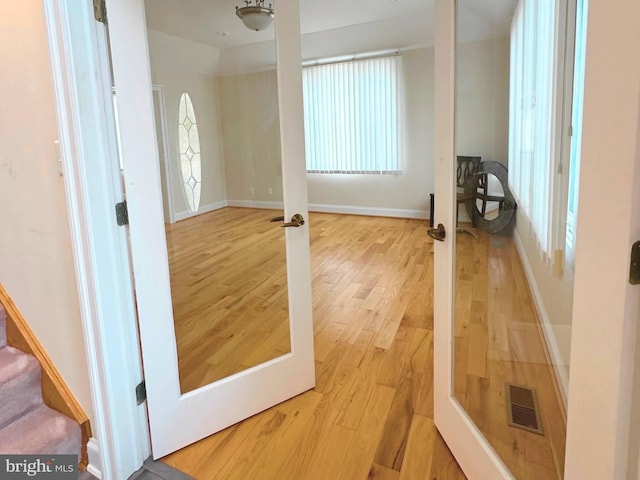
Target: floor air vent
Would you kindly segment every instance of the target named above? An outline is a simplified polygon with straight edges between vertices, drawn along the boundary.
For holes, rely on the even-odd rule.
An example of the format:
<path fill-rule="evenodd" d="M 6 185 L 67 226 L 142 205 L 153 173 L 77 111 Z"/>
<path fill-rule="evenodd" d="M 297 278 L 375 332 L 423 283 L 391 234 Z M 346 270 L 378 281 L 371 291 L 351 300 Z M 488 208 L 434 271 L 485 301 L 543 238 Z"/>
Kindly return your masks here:
<path fill-rule="evenodd" d="M 542 435 L 543 433 L 536 394 L 533 389 L 528 388 L 511 384 L 506 385 L 508 417 L 508 425 Z"/>

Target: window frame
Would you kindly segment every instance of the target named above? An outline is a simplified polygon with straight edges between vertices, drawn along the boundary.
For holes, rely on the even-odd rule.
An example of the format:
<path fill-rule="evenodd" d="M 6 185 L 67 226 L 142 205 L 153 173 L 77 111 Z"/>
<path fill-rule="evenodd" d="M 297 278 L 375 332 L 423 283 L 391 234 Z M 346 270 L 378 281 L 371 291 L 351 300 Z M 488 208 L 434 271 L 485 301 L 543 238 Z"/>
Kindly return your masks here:
<path fill-rule="evenodd" d="M 202 171 L 201 144 L 199 134 L 197 117 L 192 99 L 189 93 L 185 91 L 181 93 L 178 104 L 177 140 L 179 165 L 181 173 L 181 182 L 187 206 L 192 214 L 197 214 L 200 207 L 202 195 Z M 189 177 L 186 178 L 184 159 L 189 163 Z M 194 176 L 194 161 L 198 166 L 199 173 Z M 183 152 L 183 144 L 186 142 L 187 147 Z M 191 158 L 188 157 L 189 149 L 192 153 Z M 193 147 L 197 142 L 197 152 Z M 184 115 L 182 114 L 183 110 L 183 101 L 184 103 Z M 193 180 L 193 186 L 189 183 Z M 185 124 L 188 120 L 189 124 Z M 186 131 L 186 138 L 184 135 Z"/>

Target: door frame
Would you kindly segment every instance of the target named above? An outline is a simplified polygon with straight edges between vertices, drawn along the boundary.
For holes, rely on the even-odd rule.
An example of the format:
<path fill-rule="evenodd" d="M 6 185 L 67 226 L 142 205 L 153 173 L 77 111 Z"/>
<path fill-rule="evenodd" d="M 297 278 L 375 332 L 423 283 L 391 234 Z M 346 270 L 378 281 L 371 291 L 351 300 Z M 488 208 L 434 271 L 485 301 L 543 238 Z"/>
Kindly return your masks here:
<path fill-rule="evenodd" d="M 166 194 L 162 198 L 166 195 L 167 207 L 165 222 L 171 224 L 175 223 L 174 193 L 172 184 L 173 178 L 171 160 L 169 153 L 167 124 L 166 115 L 165 95 L 163 85 L 157 84 L 152 84 L 152 89 L 153 95 L 157 94 L 159 103 L 158 107 L 160 112 L 161 118 L 156 120 L 156 125 L 160 124 L 160 133 L 162 137 L 161 143 L 164 155 L 164 164 L 159 167 L 164 169 L 164 186 Z"/>
<path fill-rule="evenodd" d="M 151 452 L 145 403 L 138 406 L 135 396 L 135 387 L 143 380 L 126 230 L 116 224 L 114 205 L 123 199 L 118 159 L 107 40 L 104 25 L 94 20 L 92 2 L 87 0 L 71 3 L 64 0 L 42 0 L 49 43 L 68 216 L 89 376 L 93 415 L 91 420 L 93 436 L 88 445 L 89 460 L 88 471 L 97 477 L 110 480 L 125 480 L 140 467 Z"/>
<path fill-rule="evenodd" d="M 587 62 L 579 206 L 582 216 L 578 225 L 576 252 L 569 402 L 565 478 L 600 478 L 623 479 L 636 473 L 640 443 L 639 434 L 632 435 L 631 419 L 640 424 L 640 407 L 632 408 L 632 400 L 640 396 L 637 371 L 634 397 L 634 365 L 640 349 L 636 350 L 637 320 L 640 315 L 640 287 L 631 286 L 627 280 L 631 244 L 640 238 L 640 57 L 636 48 L 640 37 L 633 25 L 640 23 L 640 6 L 633 0 L 621 0 L 614 10 L 600 2 L 589 2 Z M 436 117 L 443 120 L 436 123 L 436 174 L 443 181 L 436 181 L 436 196 L 452 201 L 436 202 L 436 220 L 451 228 L 445 243 L 435 242 L 434 324 L 434 396 L 435 423 L 469 479 L 513 478 L 453 394 L 453 327 L 454 257 L 451 236 L 455 235 L 454 196 L 454 144 L 455 0 L 436 0 L 435 34 L 436 48 Z M 609 175 L 603 175 L 602 159 L 607 161 Z"/>
<path fill-rule="evenodd" d="M 136 405 L 132 388 L 142 379 L 134 304 L 124 230 L 113 221 L 113 205 L 120 198 L 112 170 L 114 157 L 104 154 L 114 147 L 114 127 L 109 121 L 110 85 L 106 84 L 108 59 L 103 30 L 93 19 L 91 0 L 85 0 L 68 9 L 66 0 L 42 0 L 49 36 L 69 218 L 93 402 L 94 451 L 90 458 L 91 471 L 104 479 L 123 480 L 139 468 L 150 453 L 145 407 Z M 637 140 L 640 136 L 638 104 L 628 101 L 629 96 L 637 98 L 640 79 L 636 26 L 640 21 L 640 6 L 633 0 L 620 0 L 618 8 L 608 8 L 603 2 L 590 4 L 588 64 L 599 65 L 588 70 L 586 86 L 590 111 L 609 115 L 606 125 L 591 120 L 584 130 L 598 133 L 584 134 L 583 147 L 593 152 L 587 157 L 588 173 L 581 172 L 580 206 L 595 220 L 580 223 L 577 255 L 592 255 L 592 262 L 583 266 L 601 282 L 576 281 L 575 290 L 594 301 L 573 305 L 584 316 L 573 332 L 574 339 L 602 326 L 602 318 L 606 318 L 610 341 L 595 343 L 589 357 L 612 359 L 606 364 L 589 363 L 571 372 L 568 435 L 590 439 L 587 446 L 572 442 L 567 450 L 567 467 L 586 474 L 575 478 L 623 478 L 631 461 L 628 450 L 638 450 L 638 442 L 629 436 L 635 351 L 635 323 L 640 313 L 640 288 L 631 286 L 612 273 L 613 266 L 628 265 L 629 244 L 640 237 L 640 171 Z M 601 193 L 604 188 L 621 187 L 602 174 L 600 158 L 612 158 L 619 167 L 617 179 L 622 177 L 629 203 L 622 206 Z M 607 231 L 619 231 L 615 250 L 589 252 L 590 244 L 608 245 Z M 614 312 L 601 300 L 603 285 L 619 299 Z M 572 349 L 572 365 L 585 354 Z M 436 376 L 436 389 L 441 389 L 448 379 Z M 603 221 L 612 211 L 618 214 L 602 229 Z M 593 380 L 597 376 L 607 380 L 607 388 Z M 609 285 L 603 281 L 606 276 L 616 279 Z M 621 84 L 611 89 L 611 77 Z M 443 329 L 442 322 L 436 319 L 436 329 Z M 620 56 L 637 61 L 619 62 Z M 447 348 L 436 340 L 436 349 Z M 603 127 L 610 135 L 602 139 Z M 610 25 L 627 26 L 613 30 Z M 610 413 L 601 415 L 604 407 Z"/>

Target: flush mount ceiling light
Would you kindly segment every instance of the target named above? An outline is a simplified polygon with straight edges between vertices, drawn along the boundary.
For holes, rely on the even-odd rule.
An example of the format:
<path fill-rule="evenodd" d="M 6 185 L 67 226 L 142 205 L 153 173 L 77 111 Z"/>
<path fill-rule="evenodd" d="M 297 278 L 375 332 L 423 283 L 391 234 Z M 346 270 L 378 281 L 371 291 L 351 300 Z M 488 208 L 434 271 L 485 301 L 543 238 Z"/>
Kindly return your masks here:
<path fill-rule="evenodd" d="M 236 7 L 236 14 L 243 22 L 246 27 L 253 30 L 258 31 L 266 29 L 271 23 L 274 17 L 274 9 L 272 8 L 272 4 L 268 4 L 268 8 L 264 6 L 264 0 L 257 0 L 253 1 L 249 0 L 244 0 L 246 6 L 242 7 Z"/>

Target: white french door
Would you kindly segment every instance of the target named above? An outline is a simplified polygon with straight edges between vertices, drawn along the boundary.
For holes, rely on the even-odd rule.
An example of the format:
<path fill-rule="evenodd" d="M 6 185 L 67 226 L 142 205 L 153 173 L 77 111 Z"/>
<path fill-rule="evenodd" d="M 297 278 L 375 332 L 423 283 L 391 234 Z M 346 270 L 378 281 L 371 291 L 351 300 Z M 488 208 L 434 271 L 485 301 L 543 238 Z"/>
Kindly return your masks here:
<path fill-rule="evenodd" d="M 143 0 L 108 0 L 107 6 L 114 81 L 118 100 L 118 117 L 130 227 L 131 258 L 133 266 L 153 457 L 158 458 L 220 430 L 313 387 L 315 383 L 311 299 L 308 223 L 296 228 L 280 228 L 278 224 L 272 224 L 286 239 L 286 272 L 288 280 L 288 296 L 290 351 L 281 355 L 185 393 L 180 388 L 165 229 L 158 163 L 147 34 Z M 298 213 L 307 218 L 307 201 L 303 127 L 299 19 L 298 1 L 292 0 L 280 9 L 275 22 L 280 130 L 285 219 Z"/>
<path fill-rule="evenodd" d="M 465 473 L 471 480 L 509 478 L 509 473 L 454 395 L 454 309 L 455 281 L 454 264 L 456 225 L 455 196 L 455 84 L 456 0 L 436 0 L 434 28 L 435 38 L 435 174 L 435 196 L 438 200 L 435 204 L 435 214 L 434 225 L 442 223 L 447 233 L 443 242 L 434 241 L 434 288 L 434 422 Z"/>
<path fill-rule="evenodd" d="M 638 172 L 640 167 L 637 145 L 640 66 L 636 49 L 638 34 L 627 31 L 640 17 L 640 7 L 634 1 L 625 1 L 614 10 L 599 2 L 589 2 L 586 81 L 579 207 L 583 214 L 578 225 L 571 340 L 571 360 L 564 479 L 619 479 L 636 477 L 637 464 L 627 459 L 635 459 L 634 444 L 629 451 L 629 419 L 631 415 L 632 381 L 629 371 L 634 361 L 636 331 L 639 291 L 628 283 L 628 257 L 631 244 L 640 237 Z M 443 242 L 435 242 L 434 288 L 435 424 L 467 476 L 471 480 L 515 478 L 456 396 L 454 381 L 456 356 L 455 305 L 456 283 L 455 273 L 456 247 L 455 166 L 456 150 L 456 0 L 435 0 L 435 119 L 436 188 L 435 224 L 442 223 L 447 233 Z M 603 175 L 602 160 L 607 158 L 607 172 L 619 172 Z M 479 10 L 483 4 L 490 10 L 492 2 L 474 2 Z M 606 221 L 608 228 L 603 231 L 601 223 Z"/>

